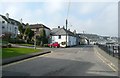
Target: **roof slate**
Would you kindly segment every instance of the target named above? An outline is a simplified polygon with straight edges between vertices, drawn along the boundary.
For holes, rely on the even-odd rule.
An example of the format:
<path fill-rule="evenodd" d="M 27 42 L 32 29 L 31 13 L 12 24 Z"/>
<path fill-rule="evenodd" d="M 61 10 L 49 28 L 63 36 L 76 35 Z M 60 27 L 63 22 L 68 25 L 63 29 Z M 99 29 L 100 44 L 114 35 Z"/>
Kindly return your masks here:
<path fill-rule="evenodd" d="M 74 34 L 74 33 L 70 31 L 65 29 L 66 28 L 53 28 L 51 32 L 51 34 L 55 36 L 56 35 L 66 35 L 66 33 L 70 36 L 76 36 L 76 34 Z"/>
<path fill-rule="evenodd" d="M 18 26 L 20 23 L 19 21 L 12 19 L 11 18 L 7 19 L 5 16 L 1 15 L 0 15 L 4 20 L 11 24 L 17 23 Z"/>
<path fill-rule="evenodd" d="M 31 24 L 30 27 L 31 29 L 42 28 L 46 28 L 50 30 L 51 29 L 42 24 Z"/>

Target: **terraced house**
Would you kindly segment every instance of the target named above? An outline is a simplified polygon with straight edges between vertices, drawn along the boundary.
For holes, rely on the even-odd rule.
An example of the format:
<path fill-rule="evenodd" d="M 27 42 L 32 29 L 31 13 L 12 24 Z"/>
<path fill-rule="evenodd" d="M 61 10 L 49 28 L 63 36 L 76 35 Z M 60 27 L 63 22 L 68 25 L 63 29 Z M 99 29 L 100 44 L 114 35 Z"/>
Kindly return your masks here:
<path fill-rule="evenodd" d="M 6 12 L 6 16 L 2 15 L 0 15 L 0 31 L 3 31 L 0 33 L 0 37 L 1 36 L 6 33 L 7 33 L 11 34 L 11 38 L 13 38 L 17 37 L 18 31 L 18 26 L 20 23 L 20 22 L 11 18 L 9 18 L 9 14 L 7 13 Z"/>

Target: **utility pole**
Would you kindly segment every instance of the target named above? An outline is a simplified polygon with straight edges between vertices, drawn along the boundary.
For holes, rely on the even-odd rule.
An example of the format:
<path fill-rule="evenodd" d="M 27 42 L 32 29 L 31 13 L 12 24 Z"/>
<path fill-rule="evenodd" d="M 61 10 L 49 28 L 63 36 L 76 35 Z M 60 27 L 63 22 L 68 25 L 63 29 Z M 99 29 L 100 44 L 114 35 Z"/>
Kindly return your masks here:
<path fill-rule="evenodd" d="M 67 30 L 68 18 L 70 6 L 70 0 L 69 0 L 67 13 L 66 24 L 66 48 L 67 46 Z"/>
<path fill-rule="evenodd" d="M 68 22 L 66 18 L 66 48 L 67 46 L 67 26 Z"/>
<path fill-rule="evenodd" d="M 86 31 L 83 31 L 83 35 L 85 32 Z"/>

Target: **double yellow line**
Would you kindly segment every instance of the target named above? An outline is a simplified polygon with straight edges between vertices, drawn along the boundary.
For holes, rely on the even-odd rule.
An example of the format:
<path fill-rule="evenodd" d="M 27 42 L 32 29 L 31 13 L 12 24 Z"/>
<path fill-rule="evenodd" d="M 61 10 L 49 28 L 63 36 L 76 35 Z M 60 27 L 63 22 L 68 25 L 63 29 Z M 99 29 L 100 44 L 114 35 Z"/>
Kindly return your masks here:
<path fill-rule="evenodd" d="M 94 48 L 95 50 L 96 55 L 107 65 L 115 72 L 119 71 L 118 70 L 118 68 L 109 60 L 104 57 Z"/>

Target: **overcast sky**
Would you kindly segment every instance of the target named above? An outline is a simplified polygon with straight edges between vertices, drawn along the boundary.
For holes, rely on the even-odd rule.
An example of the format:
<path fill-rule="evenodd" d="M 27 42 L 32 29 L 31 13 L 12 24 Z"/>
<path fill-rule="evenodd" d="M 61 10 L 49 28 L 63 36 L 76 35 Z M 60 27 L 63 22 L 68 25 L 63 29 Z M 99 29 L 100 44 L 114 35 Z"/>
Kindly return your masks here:
<path fill-rule="evenodd" d="M 91 33 L 100 35 L 113 36 L 117 36 L 118 34 L 118 0 L 109 0 L 109 3 L 108 0 L 83 0 L 70 0 L 70 5 L 68 21 L 68 29 L 72 30 L 71 31 L 75 30 L 79 33 L 83 33 L 81 32 L 85 31 L 85 33 Z M 20 2 L 16 2 L 13 0 L 10 3 L 10 0 L 2 0 L 2 1 L 0 4 L 0 14 L 4 15 L 7 13 L 9 13 L 10 18 L 12 18 L 18 20 L 19 22 L 20 18 L 22 18 L 24 23 L 34 24 L 39 23 L 45 24 L 47 26 L 52 29 L 53 28 L 57 28 L 55 27 L 61 26 L 61 27 L 65 26 L 65 20 L 67 16 L 68 5 L 68 1 L 58 0 L 49 0 L 45 1 L 41 0 L 33 0 L 29 1 L 21 0 Z"/>

